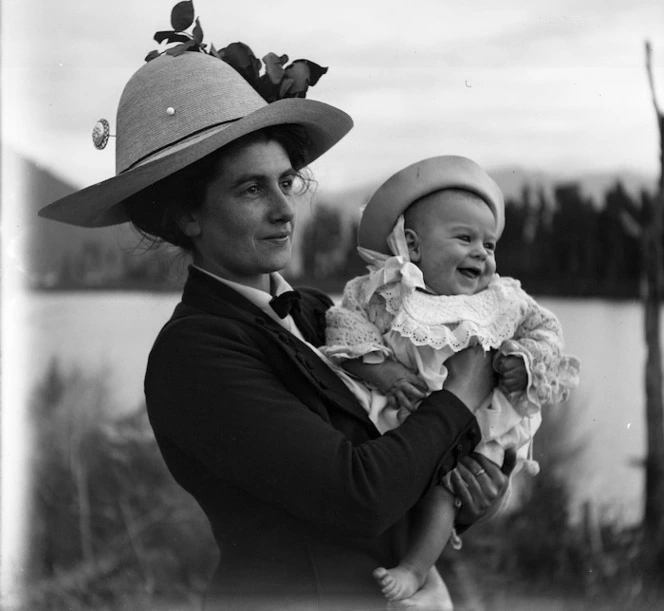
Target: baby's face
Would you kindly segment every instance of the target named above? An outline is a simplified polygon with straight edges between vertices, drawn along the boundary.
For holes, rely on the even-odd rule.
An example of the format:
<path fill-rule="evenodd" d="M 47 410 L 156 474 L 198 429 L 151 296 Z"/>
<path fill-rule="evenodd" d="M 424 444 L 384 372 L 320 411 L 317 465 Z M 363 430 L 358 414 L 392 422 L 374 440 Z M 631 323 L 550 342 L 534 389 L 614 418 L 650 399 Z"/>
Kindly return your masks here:
<path fill-rule="evenodd" d="M 425 284 L 438 295 L 470 295 L 485 289 L 496 271 L 495 253 L 496 241 L 496 221 L 490 208 L 482 199 L 471 193 L 454 190 L 444 190 L 430 195 L 416 205 L 424 207 L 416 225 L 415 234 L 408 237 L 409 245 L 416 244 L 410 251 L 411 260 L 419 266 L 423 273 Z"/>

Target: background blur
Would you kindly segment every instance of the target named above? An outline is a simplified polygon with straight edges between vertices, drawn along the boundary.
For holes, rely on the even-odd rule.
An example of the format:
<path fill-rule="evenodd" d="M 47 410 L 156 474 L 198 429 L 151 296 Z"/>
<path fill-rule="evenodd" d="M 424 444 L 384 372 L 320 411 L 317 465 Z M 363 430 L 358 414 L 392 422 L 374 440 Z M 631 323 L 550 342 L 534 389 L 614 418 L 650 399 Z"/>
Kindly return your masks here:
<path fill-rule="evenodd" d="M 582 360 L 582 383 L 568 404 L 552 411 L 535 447 L 544 468 L 539 478 L 521 483 L 511 515 L 475 531 L 462 553 L 442 561 L 457 600 L 469 608 L 586 608 L 603 591 L 605 608 L 648 607 L 650 595 L 630 562 L 639 546 L 633 531 L 643 514 L 645 434 L 640 211 L 653 199 L 659 168 L 659 138 L 645 68 L 644 40 L 651 40 L 660 101 L 664 96 L 664 6 L 660 1 L 626 0 L 464 2 L 433 1 L 229 3 L 195 0 L 205 39 L 219 48 L 242 40 L 260 57 L 271 51 L 312 60 L 330 69 L 307 96 L 341 107 L 356 120 L 350 135 L 311 167 L 319 185 L 311 203 L 302 202 L 296 253 L 288 278 L 295 284 L 314 284 L 338 296 L 346 279 L 363 270 L 353 248 L 359 208 L 383 180 L 402 167 L 429 155 L 466 154 L 490 170 L 508 198 L 507 227 L 498 249 L 498 272 L 516 277 L 562 320 L 567 350 Z M 35 212 L 49 201 L 114 174 L 113 139 L 104 151 L 94 150 L 90 135 L 95 121 L 105 116 L 114 134 L 115 112 L 124 83 L 157 45 L 152 34 L 168 28 L 173 0 L 117 0 L 113 2 L 6 0 L 2 3 L 2 560 L 2 602 L 27 608 L 189 608 L 198 602 L 216 553 L 198 509 L 173 483 L 161 463 L 144 414 L 142 379 L 150 344 L 176 304 L 186 262 L 170 251 L 143 252 L 139 237 L 126 227 L 84 231 L 35 218 Z"/>

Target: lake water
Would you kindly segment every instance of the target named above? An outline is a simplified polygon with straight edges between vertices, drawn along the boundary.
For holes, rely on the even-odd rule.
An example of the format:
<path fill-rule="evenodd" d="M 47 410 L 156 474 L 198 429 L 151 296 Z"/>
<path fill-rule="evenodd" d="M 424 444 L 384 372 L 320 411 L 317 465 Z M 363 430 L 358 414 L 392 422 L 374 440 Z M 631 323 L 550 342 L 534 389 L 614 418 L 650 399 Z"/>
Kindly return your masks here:
<path fill-rule="evenodd" d="M 541 303 L 556 313 L 565 329 L 566 351 L 579 357 L 582 363 L 582 381 L 573 398 L 573 428 L 589 449 L 574 465 L 573 498 L 580 503 L 587 499 L 611 507 L 611 511 L 630 521 L 639 519 L 642 511 L 643 471 L 631 463 L 645 455 L 645 419 L 643 370 L 645 355 L 642 308 L 638 302 L 611 302 L 596 300 L 541 299 Z M 168 318 L 180 296 L 173 294 L 87 292 L 83 293 L 48 293 L 30 294 L 19 302 L 3 304 L 5 316 L 16 324 L 9 350 L 5 350 L 5 384 L 9 380 L 19 396 L 25 397 L 41 378 L 51 359 L 56 357 L 68 367 L 76 366 L 94 373 L 102 372 L 112 390 L 113 409 L 121 412 L 135 409 L 142 404 L 142 381 L 148 352 L 159 329 Z"/>

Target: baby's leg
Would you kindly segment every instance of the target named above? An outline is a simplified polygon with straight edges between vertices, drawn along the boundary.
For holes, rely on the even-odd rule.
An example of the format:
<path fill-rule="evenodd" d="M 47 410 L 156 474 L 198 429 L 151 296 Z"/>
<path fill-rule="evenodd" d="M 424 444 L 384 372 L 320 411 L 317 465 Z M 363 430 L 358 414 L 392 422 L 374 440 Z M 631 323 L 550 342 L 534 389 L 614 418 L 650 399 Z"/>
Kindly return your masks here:
<path fill-rule="evenodd" d="M 438 559 L 451 535 L 454 524 L 455 512 L 453 495 L 443 486 L 435 486 L 416 507 L 417 511 L 414 522 L 413 536 L 409 549 L 399 565 L 390 569 L 379 567 L 373 573 L 385 596 L 390 600 L 402 600 L 411 596 L 422 586 L 430 569 Z"/>

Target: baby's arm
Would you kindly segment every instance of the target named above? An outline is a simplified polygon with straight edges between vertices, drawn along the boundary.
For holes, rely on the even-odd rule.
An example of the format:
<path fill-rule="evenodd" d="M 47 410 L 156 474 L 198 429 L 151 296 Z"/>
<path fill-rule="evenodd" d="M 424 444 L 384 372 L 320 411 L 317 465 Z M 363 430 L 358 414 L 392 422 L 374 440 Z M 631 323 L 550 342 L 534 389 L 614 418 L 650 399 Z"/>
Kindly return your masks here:
<path fill-rule="evenodd" d="M 501 376 L 499 387 L 509 394 L 522 392 L 519 403 L 526 401 L 540 407 L 545 404 L 558 403 L 566 399 L 571 388 L 578 384 L 579 362 L 575 357 L 562 355 L 563 337 L 561 325 L 553 313 L 536 303 L 534 299 L 528 296 L 522 319 L 512 339 L 503 342 L 495 362 L 495 368 Z M 526 381 L 524 385 L 524 370 Z"/>
<path fill-rule="evenodd" d="M 381 315 L 374 303 L 376 299 L 365 295 L 368 276 L 362 276 L 349 281 L 345 287 L 341 305 L 332 307 L 326 312 L 326 345 L 320 348 L 323 353 L 335 363 L 340 364 L 348 360 L 361 358 L 366 361 L 379 362 L 392 356 L 392 352 L 383 340 L 383 334 L 387 325 L 392 320 L 384 319 L 386 312 Z"/>
<path fill-rule="evenodd" d="M 396 408 L 403 408 L 410 411 L 428 394 L 427 384 L 408 368 L 395 360 L 392 350 L 384 343 L 383 334 L 388 328 L 394 317 L 386 311 L 383 299 L 379 294 L 368 295 L 368 276 L 363 276 L 347 282 L 341 305 L 329 309 L 326 315 L 326 345 L 320 349 L 330 359 L 344 368 L 347 372 L 374 387 L 388 398 L 388 404 Z"/>

